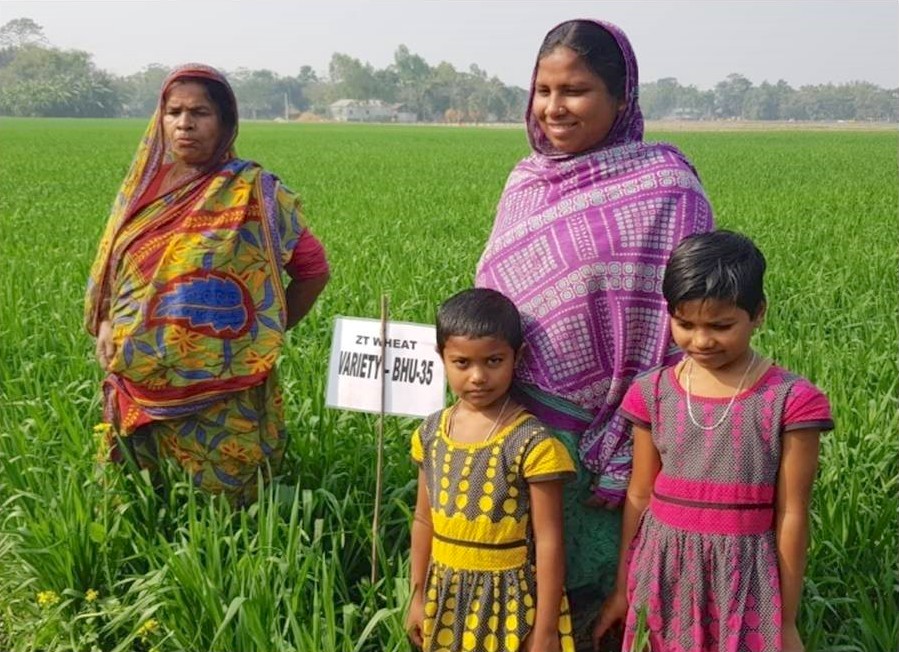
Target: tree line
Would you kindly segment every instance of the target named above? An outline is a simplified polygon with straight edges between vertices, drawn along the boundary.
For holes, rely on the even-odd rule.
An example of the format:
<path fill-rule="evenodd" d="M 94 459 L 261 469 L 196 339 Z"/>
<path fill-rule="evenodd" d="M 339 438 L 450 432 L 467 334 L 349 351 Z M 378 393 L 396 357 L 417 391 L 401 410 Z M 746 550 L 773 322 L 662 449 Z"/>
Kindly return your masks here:
<path fill-rule="evenodd" d="M 793 121 L 825 121 L 842 120 L 899 122 L 899 89 L 883 89 L 871 83 L 862 81 L 840 84 L 805 85 L 795 89 L 782 79 L 773 84 L 766 81 L 757 86 L 744 76 L 734 73 L 715 85 L 713 90 L 702 91 L 693 86 L 681 86 L 674 77 L 640 85 L 640 103 L 645 115 L 649 118 L 780 120 Z"/>
<path fill-rule="evenodd" d="M 283 76 L 268 70 L 240 69 L 226 73 L 234 88 L 243 117 L 261 119 L 293 117 L 302 112 L 328 117 L 330 104 L 340 99 L 377 100 L 401 106 L 425 122 L 520 122 L 527 100 L 527 90 L 507 85 L 474 64 L 462 72 L 446 61 L 433 66 L 403 45 L 398 46 L 392 63 L 380 70 L 346 54 L 333 53 L 326 76 L 321 77 L 308 65 L 300 66 L 295 76 Z M 96 67 L 89 52 L 58 49 L 47 42 L 40 25 L 27 18 L 18 18 L 0 27 L 0 115 L 48 117 L 134 117 L 150 115 L 156 106 L 158 90 L 169 68 L 154 63 L 129 76 L 117 76 Z M 766 81 L 757 86 L 744 76 L 734 73 L 708 91 L 682 85 L 673 77 L 640 85 L 640 104 L 647 119 L 855 120 L 899 122 L 899 89 L 884 89 L 867 82 L 809 85 L 795 89 L 782 79 L 773 85 Z"/>

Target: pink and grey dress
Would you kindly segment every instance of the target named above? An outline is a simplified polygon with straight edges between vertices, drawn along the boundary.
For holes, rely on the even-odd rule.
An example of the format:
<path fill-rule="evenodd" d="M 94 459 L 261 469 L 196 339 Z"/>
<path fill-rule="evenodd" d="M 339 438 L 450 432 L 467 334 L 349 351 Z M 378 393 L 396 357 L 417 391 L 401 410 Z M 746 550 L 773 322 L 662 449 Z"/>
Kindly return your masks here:
<path fill-rule="evenodd" d="M 773 365 L 752 387 L 739 394 L 721 425 L 710 431 L 695 426 L 688 411 L 686 394 L 670 367 L 640 377 L 625 395 L 619 412 L 628 420 L 651 430 L 653 442 L 660 454 L 662 466 L 654 485 L 651 501 L 632 545 L 628 584 L 629 611 L 627 615 L 624 649 L 630 649 L 637 627 L 637 614 L 645 608 L 653 649 L 671 652 L 753 652 L 781 650 L 781 597 L 774 526 L 774 503 L 783 432 L 803 429 L 830 430 L 834 427 L 827 397 L 806 379 Z M 731 399 L 691 397 L 693 419 L 707 426 L 717 423 Z"/>

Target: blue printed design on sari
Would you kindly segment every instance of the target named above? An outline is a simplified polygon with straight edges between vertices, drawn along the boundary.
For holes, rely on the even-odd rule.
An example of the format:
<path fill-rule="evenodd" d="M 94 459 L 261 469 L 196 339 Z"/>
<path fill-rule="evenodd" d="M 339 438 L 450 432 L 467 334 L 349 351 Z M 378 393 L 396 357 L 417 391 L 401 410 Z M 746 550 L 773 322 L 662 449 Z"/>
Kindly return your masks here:
<path fill-rule="evenodd" d="M 201 270 L 175 278 L 158 291 L 150 307 L 149 324 L 175 324 L 216 338 L 233 339 L 241 336 L 249 330 L 256 317 L 249 292 L 237 278 L 214 270 Z"/>

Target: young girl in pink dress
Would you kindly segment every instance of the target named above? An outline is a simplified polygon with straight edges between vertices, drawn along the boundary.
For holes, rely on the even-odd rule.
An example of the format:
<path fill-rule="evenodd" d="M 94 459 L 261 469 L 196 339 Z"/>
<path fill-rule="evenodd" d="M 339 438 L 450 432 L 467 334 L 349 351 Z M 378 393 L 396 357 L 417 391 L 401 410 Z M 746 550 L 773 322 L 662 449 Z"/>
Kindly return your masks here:
<path fill-rule="evenodd" d="M 834 428 L 826 396 L 807 380 L 767 360 L 750 347 L 751 336 L 764 318 L 766 303 L 763 290 L 764 256 L 747 237 L 725 230 L 687 237 L 672 253 L 662 282 L 674 340 L 686 355 L 680 362 L 640 377 L 624 396 L 620 411 L 633 424 L 634 463 L 625 506 L 619 567 L 615 591 L 604 605 L 593 634 L 597 642 L 615 622 L 625 619 L 624 650 L 632 650 L 640 618 L 645 620 L 652 652 L 719 652 L 802 651 L 796 621 L 808 540 L 808 508 L 817 465 L 820 432 Z"/>

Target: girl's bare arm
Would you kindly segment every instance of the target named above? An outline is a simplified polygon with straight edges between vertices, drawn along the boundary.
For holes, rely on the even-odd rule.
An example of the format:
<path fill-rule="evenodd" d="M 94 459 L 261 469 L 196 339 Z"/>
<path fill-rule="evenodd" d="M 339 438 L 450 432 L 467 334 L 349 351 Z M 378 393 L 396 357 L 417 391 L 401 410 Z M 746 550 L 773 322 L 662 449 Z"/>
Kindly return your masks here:
<path fill-rule="evenodd" d="M 559 645 L 559 618 L 565 578 L 565 554 L 562 533 L 562 491 L 563 483 L 559 481 L 533 482 L 529 486 L 532 524 L 535 543 L 537 596 L 535 621 L 530 636 L 529 649 L 538 650 L 557 650 Z"/>
<path fill-rule="evenodd" d="M 422 629 L 424 614 L 424 591 L 431 551 L 433 528 L 430 513 L 430 505 L 424 472 L 419 469 L 417 497 L 411 532 L 410 570 L 411 586 L 411 602 L 406 624 L 406 629 L 413 643 L 419 647 L 423 644 Z"/>
<path fill-rule="evenodd" d="M 816 429 L 790 431 L 783 433 L 781 462 L 777 480 L 775 510 L 775 527 L 778 562 L 781 586 L 782 618 L 785 635 L 791 630 L 795 632 L 798 608 L 807 556 L 808 534 L 808 515 L 813 483 L 817 472 L 820 432 Z"/>

